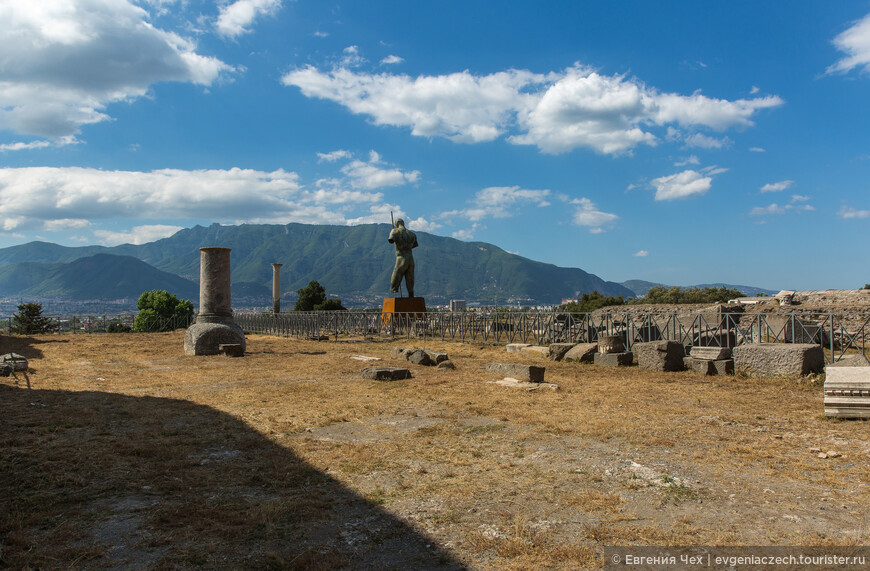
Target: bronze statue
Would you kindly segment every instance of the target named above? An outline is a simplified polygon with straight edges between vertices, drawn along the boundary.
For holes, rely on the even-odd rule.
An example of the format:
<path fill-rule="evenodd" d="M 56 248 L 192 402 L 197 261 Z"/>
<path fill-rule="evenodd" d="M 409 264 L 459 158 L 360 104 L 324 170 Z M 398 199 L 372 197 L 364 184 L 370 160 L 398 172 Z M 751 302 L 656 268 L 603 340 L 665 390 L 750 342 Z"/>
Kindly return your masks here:
<path fill-rule="evenodd" d="M 396 262 L 391 279 L 391 292 L 398 293 L 402 278 L 404 277 L 408 293 L 408 297 L 414 297 L 414 272 L 415 266 L 412 249 L 418 247 L 417 239 L 414 233 L 405 228 L 403 219 L 400 218 L 395 221 L 395 227 L 391 230 L 388 241 L 395 245 L 396 255 Z"/>

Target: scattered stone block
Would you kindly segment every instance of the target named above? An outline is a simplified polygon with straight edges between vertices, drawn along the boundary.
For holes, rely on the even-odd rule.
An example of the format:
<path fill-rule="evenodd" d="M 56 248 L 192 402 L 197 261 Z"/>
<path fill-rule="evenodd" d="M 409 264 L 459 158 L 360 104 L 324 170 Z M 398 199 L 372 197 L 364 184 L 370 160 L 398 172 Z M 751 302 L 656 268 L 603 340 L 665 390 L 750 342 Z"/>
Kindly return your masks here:
<path fill-rule="evenodd" d="M 734 359 L 721 359 L 717 360 L 711 361 L 715 368 L 716 374 L 721 376 L 730 375 L 734 374 Z"/>
<path fill-rule="evenodd" d="M 230 344 L 220 344 L 218 347 L 219 351 L 225 355 L 231 357 L 243 357 L 245 352 L 244 348 L 241 344 L 234 343 Z"/>
<path fill-rule="evenodd" d="M 411 350 L 403 347 L 392 347 L 390 353 L 390 358 L 396 360 L 406 360 L 406 354 Z"/>
<path fill-rule="evenodd" d="M 11 368 L 11 372 L 23 372 L 28 370 L 29 364 L 27 359 L 22 355 L 15 353 L 8 353 L 0 356 L 0 363 L 8 364 Z"/>
<path fill-rule="evenodd" d="M 504 378 L 504 379 L 493 381 L 488 381 L 489 383 L 516 388 L 520 388 L 529 391 L 534 391 L 544 389 L 555 391 L 560 390 L 559 386 L 552 383 L 523 381 L 512 378 Z"/>
<path fill-rule="evenodd" d="M 311 335 L 307 337 L 307 340 L 312 341 L 329 341 L 330 338 L 329 335 Z"/>
<path fill-rule="evenodd" d="M 594 363 L 594 357 L 598 352 L 598 343 L 585 343 L 576 345 L 567 352 L 563 357 L 563 361 L 573 362 L 590 363 Z"/>
<path fill-rule="evenodd" d="M 432 362 L 437 365 L 445 361 L 449 360 L 448 354 L 443 352 L 437 351 L 430 349 L 423 349 L 427 354 Z"/>
<path fill-rule="evenodd" d="M 689 357 L 690 361 L 690 369 L 695 372 L 707 376 L 712 376 L 717 374 L 716 368 L 712 361 L 707 359 L 698 359 L 693 357 Z"/>
<path fill-rule="evenodd" d="M 428 353 L 422 349 L 413 349 L 406 353 L 406 360 L 414 364 L 421 365 L 425 366 L 434 365 L 434 363 L 431 359 Z"/>
<path fill-rule="evenodd" d="M 625 343 L 623 335 L 612 335 L 610 336 L 602 336 L 598 338 L 598 352 L 602 354 L 616 354 L 625 352 Z"/>
<path fill-rule="evenodd" d="M 757 343 L 742 345 L 734 348 L 732 352 L 736 373 L 761 376 L 803 376 L 813 373 L 820 373 L 824 371 L 825 363 L 824 354 L 820 346 L 812 344 Z"/>
<path fill-rule="evenodd" d="M 487 371 L 499 376 L 512 378 L 535 383 L 539 383 L 544 381 L 545 368 L 539 366 L 509 363 L 487 363 L 486 368 Z"/>
<path fill-rule="evenodd" d="M 848 354 L 840 357 L 837 361 L 826 365 L 826 368 L 835 367 L 870 367 L 870 362 L 861 354 Z"/>
<path fill-rule="evenodd" d="M 576 345 L 573 343 L 554 343 L 549 345 L 548 349 L 548 356 L 551 361 L 562 361 L 569 350 Z"/>
<path fill-rule="evenodd" d="M 730 347 L 711 347 L 713 346 L 703 347 L 700 346 L 691 348 L 690 356 L 696 359 L 715 360 L 731 359 L 732 355 L 732 351 Z"/>
<path fill-rule="evenodd" d="M 597 353 L 594 357 L 594 364 L 601 366 L 615 367 L 620 366 L 629 366 L 632 364 L 634 356 L 632 352 L 627 352 L 614 353 Z"/>
<path fill-rule="evenodd" d="M 546 357 L 550 356 L 549 355 L 549 346 L 530 346 L 521 348 L 521 353 L 539 355 Z"/>
<path fill-rule="evenodd" d="M 531 344 L 521 343 L 511 343 L 506 345 L 507 352 L 512 353 L 521 353 L 523 348 L 532 346 Z"/>
<path fill-rule="evenodd" d="M 693 366 L 694 364 L 694 360 L 691 356 L 687 356 L 683 358 L 684 369 L 687 370 L 694 370 Z"/>
<path fill-rule="evenodd" d="M 411 378 L 411 374 L 410 370 L 405 368 L 384 367 L 382 368 L 369 368 L 363 369 L 362 374 L 363 378 L 385 381 L 401 380 Z"/>
<path fill-rule="evenodd" d="M 870 418 L 870 367 L 826 367 L 826 376 L 824 386 L 824 411 L 826 416 L 842 418 L 859 418 L 866 419 Z"/>
<path fill-rule="evenodd" d="M 13 373 L 14 369 L 12 365 L 8 363 L 0 363 L 0 377 L 9 377 Z"/>
<path fill-rule="evenodd" d="M 453 370 L 456 368 L 454 363 L 449 360 L 445 360 L 439 363 L 438 362 L 437 369 L 440 370 Z"/>
<path fill-rule="evenodd" d="M 356 360 L 363 361 L 378 361 L 383 360 L 380 358 L 371 356 L 359 355 L 353 355 L 349 358 Z"/>
<path fill-rule="evenodd" d="M 643 369 L 662 372 L 684 370 L 683 359 L 685 355 L 685 351 L 683 345 L 675 341 L 654 341 L 643 343 L 636 343 L 633 347 L 633 351 L 637 354 L 638 366 Z"/>

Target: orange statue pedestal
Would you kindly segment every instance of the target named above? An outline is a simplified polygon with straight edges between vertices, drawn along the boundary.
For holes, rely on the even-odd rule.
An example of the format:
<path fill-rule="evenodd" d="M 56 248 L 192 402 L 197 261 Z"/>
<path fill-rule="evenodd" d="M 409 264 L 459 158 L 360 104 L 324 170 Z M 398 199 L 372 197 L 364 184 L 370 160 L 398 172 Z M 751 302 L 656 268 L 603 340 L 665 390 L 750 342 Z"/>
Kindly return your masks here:
<path fill-rule="evenodd" d="M 425 316 L 426 312 L 425 302 L 423 297 L 394 297 L 392 298 L 384 298 L 382 309 L 382 321 L 386 324 L 392 323 L 396 324 L 416 318 L 421 318 Z"/>
<path fill-rule="evenodd" d="M 383 298 L 382 315 L 398 313 L 404 314 L 407 313 L 417 313 L 426 314 L 425 302 L 423 297 L 394 297 L 390 298 Z"/>

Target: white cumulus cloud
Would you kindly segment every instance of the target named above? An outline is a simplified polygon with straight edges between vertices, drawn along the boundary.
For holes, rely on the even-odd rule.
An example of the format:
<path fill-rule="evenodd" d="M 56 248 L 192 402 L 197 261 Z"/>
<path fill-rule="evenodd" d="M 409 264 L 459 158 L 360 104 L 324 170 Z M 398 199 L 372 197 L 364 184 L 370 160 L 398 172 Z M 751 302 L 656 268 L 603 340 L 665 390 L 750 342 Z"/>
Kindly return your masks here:
<path fill-rule="evenodd" d="M 149 21 L 149 13 L 142 7 L 126 0 L 44 0 L 31 2 L 6 0 L 0 3 L 0 92 L 0 129 L 62 141 L 76 134 L 81 126 L 108 120 L 105 110 L 109 103 L 131 100 L 145 95 L 151 84 L 172 80 L 210 86 L 221 74 L 234 69 L 218 59 L 197 54 L 195 43 L 173 32 L 159 29 Z"/>
<path fill-rule="evenodd" d="M 765 184 L 761 187 L 760 192 L 764 193 L 769 192 L 779 192 L 789 188 L 794 184 L 794 180 L 785 180 L 777 182 Z"/>
<path fill-rule="evenodd" d="M 846 73 L 857 67 L 862 68 L 864 72 L 870 72 L 870 14 L 868 14 L 841 33 L 833 41 L 834 45 L 846 56 L 827 68 L 827 73 Z"/>
<path fill-rule="evenodd" d="M 702 195 L 708 192 L 711 187 L 712 179 L 712 175 L 705 175 L 690 169 L 675 174 L 661 177 L 651 180 L 652 184 L 656 189 L 655 200 L 659 201 L 668 200 L 683 199 Z"/>
<path fill-rule="evenodd" d="M 389 65 L 396 64 L 404 62 L 404 59 L 398 56 L 390 54 L 379 62 L 383 65 Z"/>
<path fill-rule="evenodd" d="M 577 205 L 573 218 L 573 223 L 580 226 L 590 227 L 590 232 L 596 234 L 604 231 L 604 227 L 614 222 L 618 219 L 617 215 L 600 211 L 590 199 L 584 197 L 579 199 L 572 200 L 571 203 Z"/>
<path fill-rule="evenodd" d="M 703 128 L 717 130 L 753 126 L 752 117 L 759 110 L 780 105 L 784 102 L 775 96 L 729 101 L 694 93 L 688 96 L 660 92 L 632 78 L 603 75 L 581 65 L 575 65 L 562 72 L 541 74 L 515 69 L 484 75 L 475 75 L 465 71 L 444 75 L 415 77 L 385 73 L 374 74 L 354 71 L 343 65 L 325 72 L 310 65 L 293 70 L 282 76 L 283 85 L 298 87 L 305 96 L 330 100 L 340 104 L 353 113 L 368 116 L 374 124 L 408 127 L 414 135 L 427 137 L 440 136 L 457 142 L 474 143 L 490 141 L 506 134 L 510 143 L 535 145 L 544 152 L 559 153 L 582 147 L 609 154 L 627 153 L 640 144 L 655 145 L 660 141 L 652 129 L 677 126 L 694 131 L 686 141 L 706 148 L 721 146 L 727 141 L 695 132 Z"/>
<path fill-rule="evenodd" d="M 220 35 L 233 39 L 252 30 L 248 28 L 259 16 L 274 14 L 281 6 L 281 0 L 238 0 L 222 7 L 215 25 L 216 29 Z"/>
<path fill-rule="evenodd" d="M 648 257 L 649 253 L 647 250 L 640 250 L 632 255 L 635 257 Z"/>

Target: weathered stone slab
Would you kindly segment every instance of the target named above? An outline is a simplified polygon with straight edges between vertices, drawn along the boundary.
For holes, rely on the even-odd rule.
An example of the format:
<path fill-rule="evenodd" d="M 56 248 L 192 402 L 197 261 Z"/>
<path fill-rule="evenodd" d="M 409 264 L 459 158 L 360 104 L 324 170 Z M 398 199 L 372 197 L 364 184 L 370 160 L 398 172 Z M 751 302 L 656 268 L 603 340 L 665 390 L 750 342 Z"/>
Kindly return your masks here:
<path fill-rule="evenodd" d="M 8 377 L 13 373 L 14 367 L 9 363 L 0 363 L 0 377 Z"/>
<path fill-rule="evenodd" d="M 243 357 L 245 352 L 244 348 L 241 344 L 234 343 L 230 344 L 220 344 L 218 347 L 220 352 L 227 356 L 232 357 Z"/>
<path fill-rule="evenodd" d="M 633 352 L 637 353 L 638 366 L 643 369 L 662 372 L 684 370 L 683 359 L 685 352 L 683 345 L 675 341 L 651 341 L 653 342 L 637 343 L 633 345 Z"/>
<path fill-rule="evenodd" d="M 616 367 L 617 366 L 630 366 L 633 361 L 633 352 L 621 352 L 619 353 L 596 353 L 594 357 L 594 364 L 602 366 Z"/>
<path fill-rule="evenodd" d="M 549 356 L 549 346 L 528 346 L 521 349 L 521 353 L 536 355 L 547 357 Z"/>
<path fill-rule="evenodd" d="M 520 388 L 529 391 L 534 391 L 544 389 L 555 391 L 560 389 L 558 385 L 552 383 L 523 381 L 512 378 L 506 378 L 500 380 L 492 381 L 488 381 L 489 383 L 516 388 Z"/>
<path fill-rule="evenodd" d="M 362 370 L 362 376 L 367 379 L 389 381 L 406 379 L 411 378 L 411 374 L 410 370 L 405 368 L 384 367 L 382 368 L 367 368 Z"/>
<path fill-rule="evenodd" d="M 0 362 L 7 364 L 11 367 L 11 372 L 16 372 L 27 371 L 29 366 L 28 360 L 22 355 L 15 353 L 8 353 L 0 356 Z"/>
<path fill-rule="evenodd" d="M 870 367 L 870 362 L 862 354 L 848 354 L 846 355 L 842 355 L 836 362 L 827 364 L 825 368 L 836 367 Z"/>
<path fill-rule="evenodd" d="M 730 347 L 691 347 L 690 356 L 696 359 L 717 360 L 731 359 L 732 355 L 732 351 Z"/>
<path fill-rule="evenodd" d="M 507 352 L 512 353 L 520 353 L 524 347 L 531 347 L 531 344 L 521 343 L 511 343 L 506 345 Z"/>
<path fill-rule="evenodd" d="M 826 416 L 842 418 L 870 418 L 870 367 L 826 367 L 826 376 L 824 386 L 824 408 Z"/>
<path fill-rule="evenodd" d="M 820 346 L 812 344 L 757 343 L 738 346 L 732 350 L 736 372 L 740 374 L 763 376 L 803 376 L 813 373 L 822 373 L 826 364 L 824 354 Z"/>
<path fill-rule="evenodd" d="M 609 336 L 600 336 L 598 339 L 598 349 L 599 353 L 604 354 L 615 353 L 613 354 L 625 352 L 625 343 L 623 335 L 611 335 Z"/>
<path fill-rule="evenodd" d="M 707 376 L 717 375 L 717 371 L 713 361 L 706 359 L 697 359 L 693 357 L 688 357 L 688 368 L 696 373 L 698 373 Z"/>
<path fill-rule="evenodd" d="M 544 381 L 545 368 L 539 366 L 509 363 L 487 363 L 486 370 L 491 373 L 504 377 L 508 377 L 530 382 L 539 383 Z"/>
<path fill-rule="evenodd" d="M 363 361 L 378 361 L 383 360 L 380 358 L 371 356 L 359 355 L 353 355 L 349 358 L 356 360 Z"/>
<path fill-rule="evenodd" d="M 306 339 L 310 341 L 329 341 L 330 339 L 329 335 L 311 335 L 306 338 Z"/>
<path fill-rule="evenodd" d="M 454 363 L 450 360 L 446 360 L 439 363 L 438 362 L 437 369 L 440 370 L 453 370 L 456 368 Z"/>
<path fill-rule="evenodd" d="M 594 357 L 598 352 L 598 343 L 585 343 L 576 345 L 565 354 L 562 361 L 574 362 L 589 363 L 594 363 Z"/>
<path fill-rule="evenodd" d="M 548 356 L 551 361 L 562 361 L 569 350 L 575 346 L 575 343 L 554 343 L 549 345 L 549 349 Z"/>

